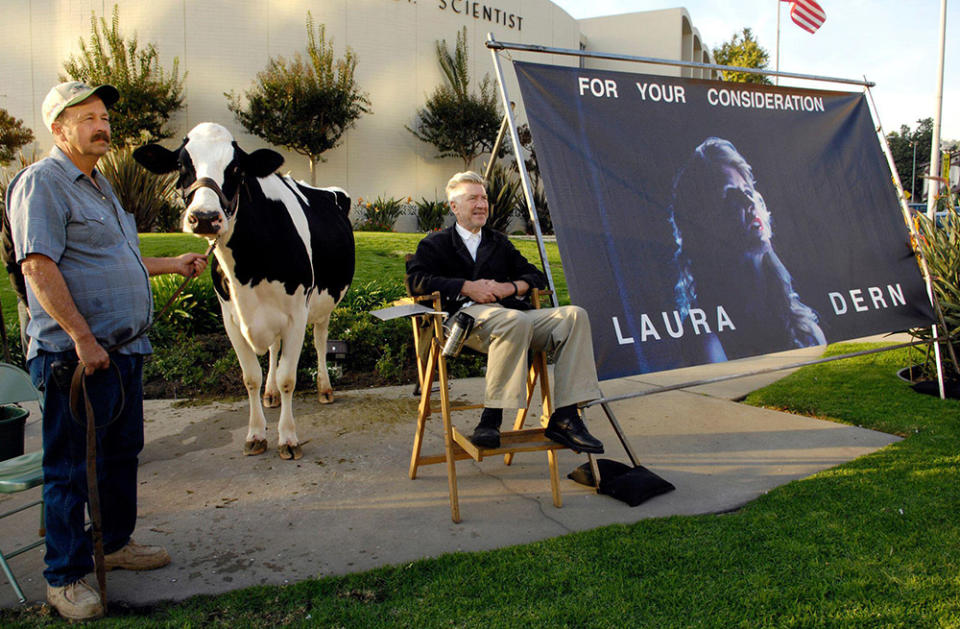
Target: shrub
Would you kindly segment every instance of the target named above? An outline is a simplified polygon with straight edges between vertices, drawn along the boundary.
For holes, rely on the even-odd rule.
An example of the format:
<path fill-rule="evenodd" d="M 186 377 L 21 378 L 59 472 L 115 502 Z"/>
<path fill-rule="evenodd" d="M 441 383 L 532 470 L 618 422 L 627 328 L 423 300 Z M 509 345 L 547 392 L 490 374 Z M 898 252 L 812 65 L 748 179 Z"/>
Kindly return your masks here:
<path fill-rule="evenodd" d="M 445 39 L 436 43 L 437 58 L 446 81 L 445 85 L 438 86 L 422 108 L 417 111 L 417 119 L 413 128 L 405 127 L 420 140 L 434 145 L 439 151 L 437 158 L 457 156 L 464 162 L 464 170 L 468 170 L 471 162 L 482 153 L 492 150 L 499 130 L 501 119 L 496 91 L 489 77 L 485 76 L 479 84 L 479 93 L 471 93 L 470 88 L 467 30 L 465 26 L 458 34 L 454 54 L 449 53 Z"/>
<path fill-rule="evenodd" d="M 379 308 L 390 302 L 406 295 L 405 289 L 401 283 L 397 281 L 374 280 L 366 283 L 353 285 L 338 305 L 336 311 L 347 310 L 354 312 L 363 313 Z"/>
<path fill-rule="evenodd" d="M 150 335 L 156 342 L 165 342 L 183 336 L 193 336 L 218 332 L 222 332 L 221 311 L 209 274 L 205 274 L 190 281 L 182 292 L 162 317 L 157 318 Z M 184 278 L 178 275 L 167 274 L 152 277 L 151 281 L 154 303 L 155 317 L 183 282 Z"/>
<path fill-rule="evenodd" d="M 65 74 L 60 75 L 60 81 L 77 80 L 93 85 L 108 83 L 116 87 L 121 98 L 111 108 L 110 116 L 112 141 L 116 145 L 139 144 L 171 137 L 174 131 L 167 126 L 171 116 L 183 107 L 183 84 L 186 74 L 180 77 L 178 59 L 174 56 L 171 70 L 168 74 L 159 63 L 160 53 L 152 43 L 140 48 L 136 35 L 126 38 L 119 32 L 119 6 L 114 5 L 111 21 L 91 13 L 91 28 L 89 41 L 80 40 L 80 53 L 69 58 L 64 64 Z"/>
<path fill-rule="evenodd" d="M 154 355 L 144 368 L 145 388 L 148 396 L 231 395 L 243 396 L 245 392 L 237 359 L 223 330 L 215 295 L 208 277 L 202 277 L 189 285 L 169 315 L 158 321 L 150 335 L 154 343 Z M 380 386 L 413 383 L 417 378 L 411 327 L 408 318 L 381 321 L 368 313 L 406 294 L 400 281 L 373 281 L 353 287 L 331 315 L 328 338 L 347 341 L 348 356 L 334 364 L 327 362 L 332 384 L 339 386 Z M 297 375 L 298 387 L 313 388 L 318 366 L 313 351 L 312 331 L 308 330 L 304 340 Z M 465 353 L 448 364 L 453 377 L 482 376 L 486 358 L 483 354 Z M 179 283 L 176 277 L 165 278 L 153 278 L 155 307 L 160 308 Z M 260 364 L 266 369 L 265 355 Z"/>
<path fill-rule="evenodd" d="M 919 247 L 927 263 L 934 291 L 942 311 L 947 330 L 947 334 L 955 338 L 952 342 L 953 354 L 960 353 L 960 341 L 955 336 L 960 333 L 960 214 L 955 207 L 950 206 L 942 220 L 941 227 L 921 213 L 916 216 L 920 237 Z M 947 374 L 954 378 L 960 377 L 954 364 L 946 341 L 940 341 L 941 354 Z M 936 371 L 933 349 L 929 345 L 925 356 L 924 374 L 929 377 L 935 377 Z M 931 328 L 925 327 L 911 330 L 911 335 L 917 340 L 927 340 L 931 338 Z"/>
<path fill-rule="evenodd" d="M 422 197 L 421 200 L 415 203 L 417 222 L 417 230 L 425 232 L 436 231 L 442 228 L 446 219 L 450 212 L 449 203 L 444 200 L 439 200 L 429 201 Z"/>
<path fill-rule="evenodd" d="M 35 148 L 30 154 L 25 156 L 22 152 L 18 152 L 15 169 L 0 168 L 0 217 L 2 217 L 2 243 L 0 243 L 0 255 L 9 278 L 11 285 L 21 301 L 26 301 L 26 291 L 25 280 L 18 263 L 15 258 L 10 225 L 5 203 L 7 189 L 15 174 L 40 159 Z"/>
<path fill-rule="evenodd" d="M 410 196 L 405 200 L 394 198 L 387 198 L 379 197 L 375 200 L 366 202 L 361 198 L 357 199 L 357 219 L 353 228 L 357 231 L 371 231 L 390 232 L 399 217 L 409 212 Z"/>
<path fill-rule="evenodd" d="M 525 124 L 517 127 L 518 139 L 521 147 L 528 152 L 528 156 L 523 162 L 531 181 L 536 209 L 542 234 L 554 233 L 546 196 L 543 187 L 542 179 L 529 125 Z M 519 203 L 519 212 L 523 217 L 527 233 L 535 233 L 529 214 L 523 202 L 521 192 Z M 514 161 L 510 166 L 514 172 L 519 172 L 518 162 Z"/>
<path fill-rule="evenodd" d="M 0 107 L 0 166 L 6 165 L 15 159 L 17 153 L 21 147 L 33 141 L 34 137 L 32 130 L 24 126 L 22 120 L 16 118 Z"/>
<path fill-rule="evenodd" d="M 183 334 L 175 336 L 166 343 L 154 343 L 154 355 L 144 363 L 144 389 L 146 397 L 184 397 L 202 395 L 245 395 L 245 390 L 242 384 L 242 375 L 237 358 L 226 335 L 222 332 L 196 336 Z"/>
<path fill-rule="evenodd" d="M 488 226 L 506 234 L 511 218 L 517 215 L 517 207 L 520 196 L 520 188 L 519 181 L 507 169 L 500 165 L 495 165 L 487 182 L 487 192 L 489 200 L 489 211 Z"/>
<path fill-rule="evenodd" d="M 15 309 L 9 319 L 4 321 L 5 325 L 6 341 L 6 350 L 10 356 L 1 355 L 3 360 L 11 364 L 25 368 L 26 363 L 22 345 L 20 339 L 20 327 L 18 318 Z"/>
<path fill-rule="evenodd" d="M 542 187 L 535 187 L 533 191 L 534 201 L 537 211 L 538 221 L 540 226 L 541 234 L 552 234 L 554 231 L 545 193 Z M 533 224 L 525 204 L 520 204 L 518 211 L 523 217 L 527 233 L 534 234 Z"/>
<path fill-rule="evenodd" d="M 133 157 L 133 147 L 128 146 L 112 150 L 99 161 L 98 168 L 110 182 L 123 208 L 135 216 L 138 232 L 160 231 L 164 227 L 169 227 L 177 224 L 180 214 L 180 204 L 176 189 L 177 173 L 156 175 L 143 168 Z"/>
<path fill-rule="evenodd" d="M 397 384 L 403 381 L 401 375 L 413 365 L 413 348 L 410 324 L 405 318 L 382 322 L 370 315 L 369 311 L 383 307 L 393 300 L 405 295 L 405 290 L 399 282 L 387 282 L 373 281 L 353 287 L 331 316 L 329 337 L 347 341 L 348 354 L 342 365 L 345 374 L 365 372 L 375 372 L 383 383 Z"/>

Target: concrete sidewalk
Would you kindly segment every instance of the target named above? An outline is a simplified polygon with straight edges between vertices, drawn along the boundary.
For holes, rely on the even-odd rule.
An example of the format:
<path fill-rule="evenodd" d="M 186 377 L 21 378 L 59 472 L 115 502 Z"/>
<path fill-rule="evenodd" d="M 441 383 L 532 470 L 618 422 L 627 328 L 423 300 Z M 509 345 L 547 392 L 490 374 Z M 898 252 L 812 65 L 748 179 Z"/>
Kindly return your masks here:
<path fill-rule="evenodd" d="M 241 455 L 248 414 L 246 401 L 182 407 L 169 400 L 146 402 L 146 442 L 140 470 L 140 512 L 136 541 L 166 545 L 174 559 L 170 567 L 146 573 L 114 572 L 107 574 L 110 600 L 139 605 L 218 593 L 258 584 L 284 584 L 317 576 L 347 573 L 459 551 L 477 551 L 524 543 L 614 523 L 629 523 L 644 518 L 730 511 L 776 487 L 871 452 L 899 439 L 891 435 L 734 403 L 744 395 L 787 374 L 782 372 L 616 402 L 611 406 L 641 462 L 674 484 L 677 489 L 634 508 L 562 477 L 563 508 L 553 508 L 544 453 L 519 454 L 511 467 L 504 466 L 501 458 L 457 463 L 462 524 L 451 523 L 444 465 L 423 467 L 417 480 L 406 477 L 417 409 L 410 386 L 338 392 L 336 404 L 322 407 L 308 394 L 297 397 L 295 411 L 300 439 L 308 440 L 301 461 L 281 461 L 273 449 L 258 458 Z M 823 348 L 810 348 L 770 356 L 628 378 L 602 383 L 607 396 L 818 358 Z M 42 550 L 37 549 L 10 561 L 29 600 L 44 600 Z M 4 547 L 30 540 L 37 527 L 36 509 L 0 522 Z M 596 406 L 587 411 L 588 426 L 607 445 L 604 457 L 629 462 L 603 412 Z M 454 398 L 479 400 L 482 379 L 455 381 Z M 439 416 L 428 426 L 424 452 L 443 450 Z M 559 457 L 562 476 L 587 459 L 564 450 Z M 28 501 L 38 490 L 0 500 L 0 511 Z M 472 429 L 477 411 L 455 414 L 455 422 L 464 432 Z M 28 424 L 27 450 L 39 448 L 39 423 Z M 0 606 L 17 605 L 11 588 L 0 580 Z M 278 409 L 267 411 L 273 437 Z"/>

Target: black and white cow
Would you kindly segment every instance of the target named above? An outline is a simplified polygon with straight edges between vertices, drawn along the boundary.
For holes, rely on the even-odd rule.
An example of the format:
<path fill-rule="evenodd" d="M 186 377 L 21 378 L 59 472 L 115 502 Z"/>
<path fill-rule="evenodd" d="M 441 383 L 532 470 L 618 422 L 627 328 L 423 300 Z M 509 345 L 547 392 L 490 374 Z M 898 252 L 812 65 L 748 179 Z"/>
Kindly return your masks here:
<path fill-rule="evenodd" d="M 182 230 L 215 241 L 215 261 L 210 267 L 222 310 L 225 328 L 239 359 L 250 404 L 249 427 L 243 452 L 249 456 L 266 451 L 266 423 L 259 396 L 263 376 L 257 356 L 269 351 L 269 367 L 263 401 L 268 407 L 281 405 L 278 448 L 282 459 L 300 459 L 302 452 L 293 417 L 292 402 L 297 366 L 307 324 L 312 322 L 318 359 L 317 385 L 320 402 L 332 402 L 333 394 L 325 362 L 328 324 L 331 312 L 346 292 L 354 274 L 354 241 L 349 218 L 350 198 L 342 189 L 317 189 L 274 173 L 283 164 L 283 157 L 273 150 L 261 149 L 248 154 L 239 147 L 227 129 L 215 123 L 201 123 L 189 132 L 180 148 L 172 151 L 152 143 L 135 150 L 135 160 L 156 174 L 179 171 L 178 185 L 186 202 Z"/>

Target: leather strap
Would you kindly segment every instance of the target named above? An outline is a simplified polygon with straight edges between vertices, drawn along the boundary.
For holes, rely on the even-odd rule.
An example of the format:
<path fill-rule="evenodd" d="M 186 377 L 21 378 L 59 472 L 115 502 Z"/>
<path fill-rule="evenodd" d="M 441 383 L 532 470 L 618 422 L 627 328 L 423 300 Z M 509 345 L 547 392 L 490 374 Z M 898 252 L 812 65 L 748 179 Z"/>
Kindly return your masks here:
<path fill-rule="evenodd" d="M 183 197 L 186 204 L 189 205 L 189 199 L 194 192 L 202 188 L 206 188 L 212 190 L 218 197 L 221 207 L 228 216 L 232 216 L 236 211 L 239 198 L 240 189 L 238 188 L 232 200 L 228 199 L 217 182 L 211 178 L 207 177 L 200 177 L 190 185 L 187 189 L 183 191 Z"/>
<path fill-rule="evenodd" d="M 71 412 L 73 412 L 75 392 L 82 391 L 86 417 L 86 468 L 88 495 L 88 502 L 91 520 L 92 537 L 94 548 L 95 569 L 103 608 L 107 608 L 106 587 L 106 574 L 104 555 L 102 521 L 97 474 L 97 466 L 96 421 L 86 384 L 85 368 L 82 363 L 78 363 L 71 382 Z M 123 389 L 121 385 L 121 406 L 118 412 L 122 412 L 123 404 Z M 119 378 L 119 369 L 111 360 L 111 364 L 116 370 Z"/>

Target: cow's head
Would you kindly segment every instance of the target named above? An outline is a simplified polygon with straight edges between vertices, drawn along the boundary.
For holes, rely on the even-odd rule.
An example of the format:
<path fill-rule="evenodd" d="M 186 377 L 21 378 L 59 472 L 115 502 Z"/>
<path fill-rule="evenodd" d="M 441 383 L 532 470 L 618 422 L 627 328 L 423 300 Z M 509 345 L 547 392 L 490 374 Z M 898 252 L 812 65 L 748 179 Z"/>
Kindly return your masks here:
<path fill-rule="evenodd" d="M 186 208 L 183 217 L 183 231 L 213 239 L 230 231 L 245 179 L 266 177 L 276 171 L 283 163 L 283 157 L 277 152 L 267 149 L 260 149 L 248 154 L 239 147 L 227 129 L 215 123 L 201 123 L 189 132 L 178 149 L 172 151 L 156 144 L 145 145 L 133 151 L 135 159 L 152 173 L 161 174 L 179 171 L 177 186 L 183 197 Z"/>

